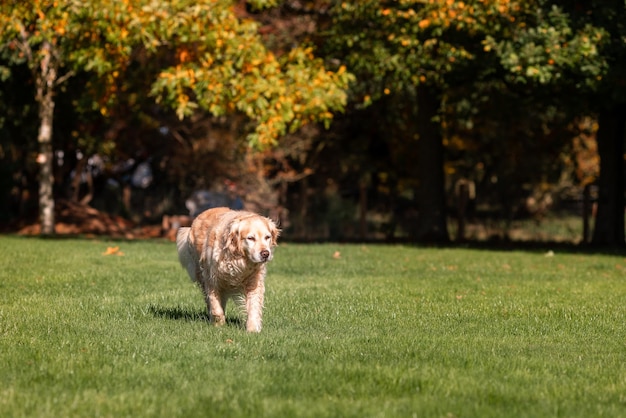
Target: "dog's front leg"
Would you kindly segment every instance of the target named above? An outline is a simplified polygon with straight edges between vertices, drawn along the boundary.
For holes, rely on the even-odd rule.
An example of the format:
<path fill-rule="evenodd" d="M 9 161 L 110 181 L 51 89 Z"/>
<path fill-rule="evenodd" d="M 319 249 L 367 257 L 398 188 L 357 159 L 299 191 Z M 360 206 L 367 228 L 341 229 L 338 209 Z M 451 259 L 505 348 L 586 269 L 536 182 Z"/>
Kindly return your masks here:
<path fill-rule="evenodd" d="M 207 307 L 209 314 L 211 322 L 216 326 L 220 326 L 225 324 L 225 317 L 224 308 L 222 305 L 222 298 L 220 294 L 213 289 L 212 289 L 207 292 L 206 302 L 207 300 Z"/>
<path fill-rule="evenodd" d="M 258 283 L 257 286 L 247 291 L 246 296 L 246 306 L 247 316 L 246 329 L 250 332 L 260 332 L 262 327 L 262 312 L 264 300 L 264 283 L 262 278 Z"/>

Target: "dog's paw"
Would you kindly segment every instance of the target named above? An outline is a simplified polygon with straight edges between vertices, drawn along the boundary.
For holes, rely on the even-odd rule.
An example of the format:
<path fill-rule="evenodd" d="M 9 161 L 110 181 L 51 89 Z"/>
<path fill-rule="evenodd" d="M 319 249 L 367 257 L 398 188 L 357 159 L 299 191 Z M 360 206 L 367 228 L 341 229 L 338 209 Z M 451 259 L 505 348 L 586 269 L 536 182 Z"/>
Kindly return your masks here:
<path fill-rule="evenodd" d="M 248 321 L 246 325 L 246 328 L 248 332 L 254 332 L 256 333 L 261 332 L 261 327 L 262 329 L 261 323 L 257 323 Z"/>
<path fill-rule="evenodd" d="M 222 326 L 226 324 L 225 316 L 221 315 L 219 316 L 212 316 L 211 321 L 213 325 L 217 327 Z"/>

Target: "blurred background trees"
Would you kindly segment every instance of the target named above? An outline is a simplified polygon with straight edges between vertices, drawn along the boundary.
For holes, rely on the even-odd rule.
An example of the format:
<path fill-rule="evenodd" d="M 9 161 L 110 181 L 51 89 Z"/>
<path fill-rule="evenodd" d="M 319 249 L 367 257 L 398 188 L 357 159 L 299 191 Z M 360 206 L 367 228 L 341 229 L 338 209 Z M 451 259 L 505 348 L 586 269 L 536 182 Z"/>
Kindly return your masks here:
<path fill-rule="evenodd" d="M 32 221 L 34 212 L 47 205 L 42 196 L 76 201 L 142 224 L 160 223 L 164 216 L 189 214 L 184 202 L 200 189 L 222 196 L 239 196 L 247 207 L 277 218 L 290 239 L 364 239 L 442 242 L 454 239 L 515 239 L 515 221 L 526 218 L 536 225 L 551 214 L 581 216 L 584 192 L 598 203 L 592 238 L 596 244 L 624 245 L 624 24 L 624 2 L 535 1 L 349 1 L 297 0 L 273 1 L 98 0 L 61 2 L 33 0 L 26 2 L 4 2 L 0 9 L 1 126 L 0 135 L 2 222 L 15 225 Z M 56 59 L 56 80 L 49 84 L 54 106 L 50 142 L 44 148 L 42 106 L 38 88 L 46 56 Z M 55 182 L 42 191 L 45 177 Z M 44 221 L 41 232 L 51 232 Z"/>

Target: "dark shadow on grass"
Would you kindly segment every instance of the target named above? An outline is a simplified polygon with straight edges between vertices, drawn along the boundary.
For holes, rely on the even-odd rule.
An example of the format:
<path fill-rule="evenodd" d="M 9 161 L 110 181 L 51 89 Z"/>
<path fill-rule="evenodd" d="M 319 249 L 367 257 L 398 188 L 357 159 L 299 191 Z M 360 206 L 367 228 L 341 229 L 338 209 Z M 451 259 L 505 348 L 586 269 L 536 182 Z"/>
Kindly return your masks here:
<path fill-rule="evenodd" d="M 603 245 L 587 243 L 577 243 L 557 241 L 546 241 L 528 240 L 522 241 L 496 238 L 484 241 L 464 241 L 460 242 L 454 241 L 434 243 L 422 243 L 409 239 L 400 238 L 376 240 L 358 239 L 328 240 L 314 240 L 292 239 L 285 238 L 280 242 L 303 244 L 327 244 L 331 243 L 342 244 L 402 245 L 411 246 L 419 248 L 462 248 L 500 252 L 513 251 L 521 251 L 537 253 L 545 252 L 550 250 L 562 252 L 562 253 L 596 255 L 596 254 L 611 255 L 622 255 L 626 250 L 626 244 L 622 245 Z"/>
<path fill-rule="evenodd" d="M 154 305 L 150 305 L 149 308 L 150 312 L 156 317 L 172 320 L 178 320 L 194 322 L 198 321 L 203 322 L 210 322 L 208 313 L 204 310 L 200 311 L 177 306 L 178 307 L 162 307 Z M 243 328 L 244 327 L 244 323 L 241 318 L 235 317 L 227 317 L 226 320 L 227 325 Z"/>

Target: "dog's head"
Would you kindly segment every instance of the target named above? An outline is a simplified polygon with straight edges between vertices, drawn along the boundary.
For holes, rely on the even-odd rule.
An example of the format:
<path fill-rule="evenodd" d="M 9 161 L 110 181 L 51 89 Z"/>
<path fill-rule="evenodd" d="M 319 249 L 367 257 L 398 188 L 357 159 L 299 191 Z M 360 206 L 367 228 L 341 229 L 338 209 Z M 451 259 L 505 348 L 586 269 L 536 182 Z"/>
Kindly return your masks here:
<path fill-rule="evenodd" d="M 277 241 L 280 231 L 272 220 L 258 215 L 250 215 L 235 220 L 231 225 L 229 233 L 229 248 L 232 253 L 240 256 L 244 256 L 254 263 L 263 263 L 269 261 L 273 258 L 273 248 L 277 245 Z"/>

